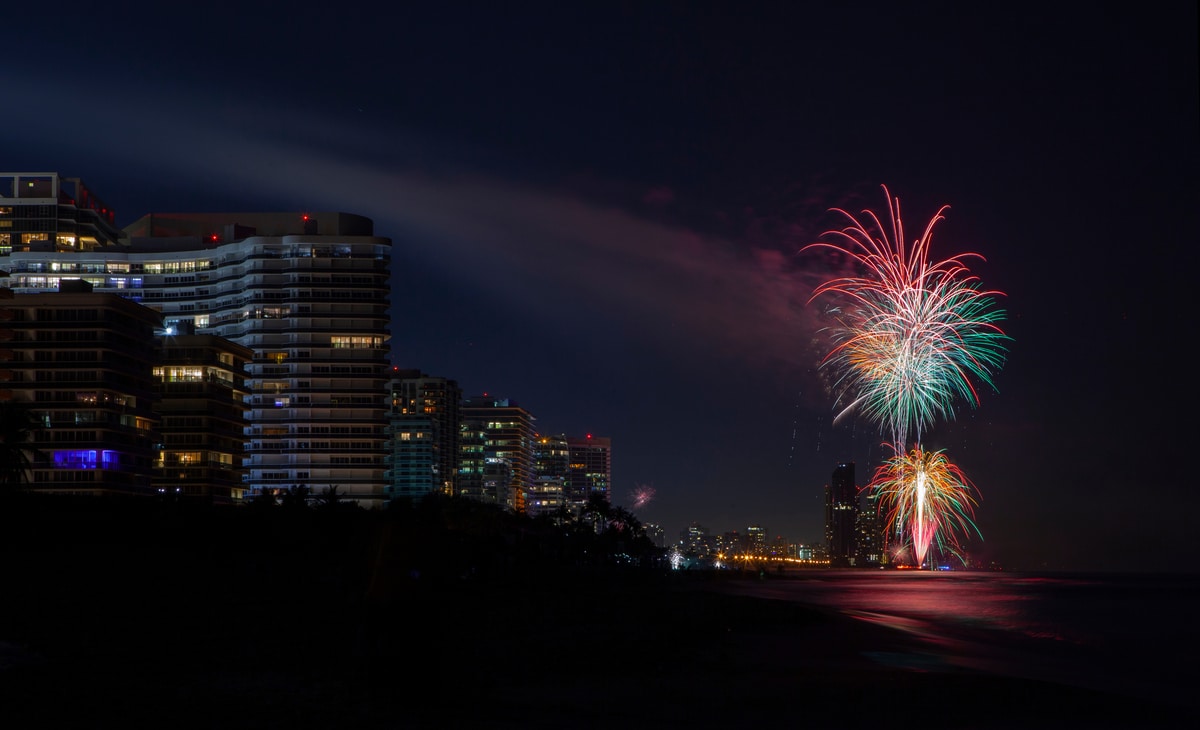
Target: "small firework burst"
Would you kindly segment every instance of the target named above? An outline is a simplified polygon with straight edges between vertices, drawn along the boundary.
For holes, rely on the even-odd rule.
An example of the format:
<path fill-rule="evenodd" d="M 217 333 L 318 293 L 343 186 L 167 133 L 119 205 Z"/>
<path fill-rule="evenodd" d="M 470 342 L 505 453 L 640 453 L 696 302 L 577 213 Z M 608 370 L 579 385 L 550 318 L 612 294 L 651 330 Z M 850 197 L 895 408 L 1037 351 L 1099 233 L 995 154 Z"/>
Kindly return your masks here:
<path fill-rule="evenodd" d="M 640 509 L 644 507 L 653 500 L 656 492 L 653 487 L 645 485 L 637 485 L 632 494 L 633 509 Z"/>

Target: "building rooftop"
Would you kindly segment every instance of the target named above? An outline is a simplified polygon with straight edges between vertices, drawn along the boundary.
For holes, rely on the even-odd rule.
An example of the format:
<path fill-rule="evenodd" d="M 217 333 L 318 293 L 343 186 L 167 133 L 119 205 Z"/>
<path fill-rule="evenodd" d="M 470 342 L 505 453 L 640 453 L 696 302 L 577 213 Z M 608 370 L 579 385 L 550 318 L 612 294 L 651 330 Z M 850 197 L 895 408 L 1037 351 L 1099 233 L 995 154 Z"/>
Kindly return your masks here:
<path fill-rule="evenodd" d="M 351 236 L 374 236 L 373 220 L 362 216 L 341 212 L 222 212 L 218 213 L 150 213 L 127 226 L 123 230 L 133 240 L 155 238 L 197 238 L 214 243 L 227 243 L 255 236 L 324 235 Z"/>

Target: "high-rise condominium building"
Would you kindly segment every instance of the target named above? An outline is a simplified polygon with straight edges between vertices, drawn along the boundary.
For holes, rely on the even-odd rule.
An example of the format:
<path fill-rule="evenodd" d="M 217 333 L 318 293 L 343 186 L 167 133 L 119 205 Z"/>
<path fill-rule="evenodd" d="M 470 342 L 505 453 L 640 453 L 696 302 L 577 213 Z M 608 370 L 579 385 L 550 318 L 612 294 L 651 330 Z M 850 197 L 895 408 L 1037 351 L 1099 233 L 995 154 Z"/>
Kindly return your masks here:
<path fill-rule="evenodd" d="M 12 400 L 28 407 L 36 424 L 32 446 L 36 449 L 28 484 L 37 491 L 65 494 L 108 495 L 151 495 L 157 415 L 154 410 L 152 368 L 156 359 L 154 331 L 162 323 L 159 313 L 112 294 L 92 293 L 84 282 L 66 282 L 61 292 L 16 295 L 6 303 L 11 317 L 10 363 Z"/>
<path fill-rule="evenodd" d="M 680 547 L 684 552 L 688 552 L 698 556 L 706 556 L 715 552 L 719 541 L 717 536 L 711 534 L 707 528 L 693 521 L 685 530 L 680 533 Z"/>
<path fill-rule="evenodd" d="M 581 437 L 567 437 L 569 453 L 569 478 L 564 496 L 569 508 L 577 512 L 585 505 L 593 494 L 600 495 L 611 502 L 612 467 L 611 462 L 611 439 L 607 437 L 598 437 L 588 434 Z"/>
<path fill-rule="evenodd" d="M 497 504 L 523 514 L 526 509 L 526 499 L 533 486 L 535 441 L 534 416 L 513 401 L 482 395 L 467 398 L 463 401 L 458 491 L 464 497 Z"/>
<path fill-rule="evenodd" d="M 856 524 L 859 511 L 854 462 L 844 462 L 837 465 L 833 472 L 830 485 L 826 488 L 826 531 L 831 567 L 847 567 L 856 563 Z"/>
<path fill-rule="evenodd" d="M 569 448 L 565 435 L 555 435 L 539 434 L 536 438 L 534 452 L 534 472 L 533 483 L 526 507 L 526 513 L 533 517 L 544 515 L 553 516 L 560 514 L 565 506 L 564 494 L 569 476 Z"/>
<path fill-rule="evenodd" d="M 768 554 L 768 533 L 766 528 L 758 525 L 752 525 L 747 528 L 748 553 L 758 556 L 764 556 Z"/>
<path fill-rule="evenodd" d="M 856 548 L 858 565 L 872 566 L 887 562 L 884 550 L 884 534 L 883 525 L 885 517 L 879 514 L 878 503 L 878 494 L 870 493 L 864 497 L 862 507 L 858 513 L 856 525 Z"/>
<path fill-rule="evenodd" d="M 106 247 L 119 242 L 122 236 L 115 223 L 115 213 L 77 178 L 62 178 L 56 173 L 0 173 L 0 257 L 15 252 L 74 252 Z"/>
<path fill-rule="evenodd" d="M 408 498 L 417 501 L 432 491 L 451 496 L 456 493 L 461 423 L 461 389 L 454 380 L 424 374 L 419 371 L 393 368 L 390 384 L 390 404 L 387 432 L 390 438 L 387 457 L 386 492 L 389 499 Z"/>
<path fill-rule="evenodd" d="M 0 268 L 10 272 L 9 285 L 18 293 L 54 290 L 62 279 L 84 278 L 99 292 L 117 293 L 161 312 L 166 325 L 190 321 L 198 334 L 216 334 L 253 351 L 248 376 L 246 486 L 253 491 L 304 486 L 317 493 L 330 486 L 363 503 L 384 499 L 385 391 L 389 376 L 388 315 L 390 239 L 375 236 L 370 219 L 345 213 L 149 214 L 119 232 L 111 226 L 112 212 L 92 195 L 69 194 L 69 181 L 51 173 L 0 173 L 0 226 L 11 221 L 9 237 L 0 240 Z"/>
<path fill-rule="evenodd" d="M 220 504 L 240 501 L 243 497 L 246 414 L 244 402 L 248 392 L 245 386 L 245 367 L 253 357 L 253 352 L 216 335 L 192 335 L 185 324 L 183 332 L 163 333 L 159 339 L 159 359 L 154 368 L 156 395 L 155 411 L 160 418 L 160 448 L 154 470 L 154 487 L 159 494 Z"/>

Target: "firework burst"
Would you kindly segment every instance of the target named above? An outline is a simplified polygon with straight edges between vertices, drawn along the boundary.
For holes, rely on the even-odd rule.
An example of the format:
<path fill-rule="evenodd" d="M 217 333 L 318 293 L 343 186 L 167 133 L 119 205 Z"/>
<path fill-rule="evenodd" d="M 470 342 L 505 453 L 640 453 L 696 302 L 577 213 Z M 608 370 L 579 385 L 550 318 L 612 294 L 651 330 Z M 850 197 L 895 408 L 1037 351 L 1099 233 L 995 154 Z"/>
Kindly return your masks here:
<path fill-rule="evenodd" d="M 856 411 L 890 434 L 894 456 L 878 469 L 868 489 L 875 491 L 887 524 L 909 532 L 918 567 L 923 563 L 931 544 L 962 558 L 959 538 L 977 530 L 972 519 L 976 502 L 966 476 L 940 452 L 928 452 L 921 445 L 921 433 L 940 418 L 953 418 L 956 401 L 979 405 L 976 381 L 993 388 L 992 374 L 1004 365 L 1007 337 L 999 326 L 1005 313 L 994 304 L 997 292 L 983 290 L 965 262 L 980 255 L 968 253 L 937 261 L 929 257 L 933 231 L 948 207 L 939 209 L 916 240 L 906 245 L 898 198 L 892 198 L 885 185 L 888 227 L 869 209 L 859 218 L 835 208 L 848 222 L 842 229 L 826 232 L 826 240 L 806 247 L 828 249 L 848 258 L 858 272 L 828 280 L 815 288 L 811 301 L 826 295 L 838 301 L 829 311 L 836 324 L 830 328 L 834 345 L 822 363 L 836 373 L 838 418 Z M 907 451 L 910 435 L 915 445 Z"/>
<path fill-rule="evenodd" d="M 652 501 L 656 493 L 655 488 L 645 485 L 637 485 L 634 490 L 632 495 L 633 499 L 633 509 L 640 509 L 644 507 Z"/>
<path fill-rule="evenodd" d="M 892 199 L 886 188 L 891 235 L 873 212 L 865 211 L 861 220 L 841 209 L 835 211 L 848 219 L 848 225 L 825 235 L 832 240 L 812 244 L 806 248 L 828 248 L 848 257 L 861 270 L 859 274 L 831 279 L 816 288 L 811 299 L 838 294 L 846 305 L 830 310 L 837 324 L 830 329 L 835 345 L 822 363 L 838 372 L 836 383 L 841 416 L 856 409 L 891 435 L 894 443 L 903 448 L 911 433 L 918 442 L 922 431 L 939 418 L 952 418 L 954 402 L 960 398 L 975 406 L 979 400 L 973 380 L 992 386 L 992 373 L 1004 365 L 1006 336 L 998 326 L 1005 313 L 994 304 L 996 292 L 983 290 L 964 262 L 980 255 L 966 254 L 932 262 L 929 253 L 934 227 L 943 217 L 946 206 L 938 211 L 912 246 L 906 246 L 898 199 Z"/>
<path fill-rule="evenodd" d="M 877 470 L 872 485 L 878 495 L 880 512 L 885 518 L 885 524 L 909 531 L 917 566 L 922 566 L 931 544 L 964 560 L 960 540 L 972 533 L 979 534 L 973 519 L 977 501 L 974 488 L 959 468 L 948 460 L 942 451 L 926 451 L 917 446 L 906 453 L 897 453 Z"/>

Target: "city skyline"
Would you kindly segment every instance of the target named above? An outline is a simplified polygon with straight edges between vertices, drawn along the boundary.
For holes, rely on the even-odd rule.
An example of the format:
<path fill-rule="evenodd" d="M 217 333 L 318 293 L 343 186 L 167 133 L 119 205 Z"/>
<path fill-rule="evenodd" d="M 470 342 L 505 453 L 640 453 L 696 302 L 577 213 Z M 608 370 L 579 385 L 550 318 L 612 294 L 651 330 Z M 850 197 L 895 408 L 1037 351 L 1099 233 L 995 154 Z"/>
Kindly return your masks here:
<path fill-rule="evenodd" d="M 82 178 L 116 209 L 121 227 L 146 213 L 235 210 L 339 210 L 367 217 L 392 241 L 392 365 L 456 380 L 467 393 L 489 392 L 518 401 L 556 432 L 605 434 L 613 439 L 613 503 L 628 506 L 640 486 L 656 495 L 637 515 L 675 535 L 692 522 L 741 529 L 756 522 L 796 538 L 822 535 L 823 488 L 837 462 L 856 461 L 860 483 L 885 456 L 879 429 L 852 418 L 837 424 L 818 368 L 817 313 L 805 304 L 817 279 L 798 252 L 836 222 L 829 208 L 879 209 L 886 183 L 913 222 L 951 206 L 932 243 L 939 258 L 974 250 L 987 259 L 972 270 L 999 292 L 1012 344 L 994 392 L 926 435 L 929 448 L 946 448 L 979 489 L 983 548 L 1011 568 L 1165 569 L 1186 563 L 1187 536 L 1197 531 L 1193 491 L 1182 472 L 1189 408 L 1167 405 L 1150 380 L 1172 356 L 1173 313 L 1182 312 L 1195 240 L 1198 165 L 1195 7 L 1155 6 L 1135 16 L 1018 4 L 996 12 L 946 5 L 809 8 L 783 6 L 509 9 L 359 8 L 328 15 L 302 3 L 282 14 L 250 3 L 197 18 L 150 5 L 99 16 L 26 8 L 0 81 L 21 105 L 0 121 L 7 170 L 50 170 Z M 98 53 L 94 39 L 113 38 L 120 53 Z M 283 53 L 309 43 L 321 53 Z"/>
<path fill-rule="evenodd" d="M 116 294 L 135 301 L 152 303 L 157 309 L 140 308 L 132 304 L 125 305 L 147 317 L 154 311 L 153 321 L 162 323 L 159 348 L 165 353 L 163 363 L 170 363 L 176 347 L 220 341 L 236 350 L 239 346 L 216 335 L 191 335 L 197 329 L 220 330 L 220 323 L 231 318 L 221 316 L 213 304 L 220 296 L 213 297 L 205 281 L 219 282 L 227 277 L 217 273 L 202 274 L 203 295 L 187 289 L 195 284 L 195 275 L 180 277 L 180 273 L 198 271 L 205 261 L 198 263 L 193 258 L 198 254 L 226 264 L 228 256 L 219 253 L 230 244 L 240 251 L 263 245 L 260 233 L 267 231 L 277 236 L 285 236 L 304 228 L 304 245 L 329 247 L 337 240 L 348 258 L 352 246 L 329 224 L 345 225 L 339 216 L 320 214 L 293 216 L 286 214 L 172 214 L 165 216 L 146 215 L 125 228 L 124 245 L 117 245 L 115 228 L 107 235 L 90 227 L 109 225 L 115 220 L 115 212 L 108 208 L 82 180 L 61 177 L 56 173 L 30 173 L 4 172 L 0 196 L 14 204 L 1 210 L 8 225 L 0 236 L 0 244 L 8 269 L 7 285 L 23 294 L 12 300 L 13 306 L 30 310 L 51 305 L 65 309 L 63 313 L 78 312 L 80 301 L 73 301 L 68 294 L 76 291 L 91 302 L 93 287 L 97 287 L 96 302 Z M 431 490 L 464 495 L 476 499 L 485 499 L 478 488 L 467 487 L 460 490 L 454 478 L 436 485 L 419 471 L 440 463 L 433 473 L 457 474 L 457 460 L 467 457 L 450 448 L 451 442 L 408 441 L 394 436 L 399 431 L 437 432 L 436 423 L 427 416 L 413 419 L 418 412 L 431 413 L 429 406 L 433 402 L 455 422 L 454 431 L 458 431 L 458 408 L 472 409 L 476 403 L 487 408 L 474 408 L 483 420 L 477 427 L 472 425 L 472 417 L 462 418 L 465 439 L 488 423 L 488 429 L 502 425 L 489 423 L 497 417 L 490 412 L 499 407 L 515 413 L 525 413 L 527 434 L 521 439 L 532 456 L 540 452 L 540 445 L 550 441 L 546 434 L 532 429 L 537 416 L 525 412 L 517 402 L 480 395 L 464 397 L 453 380 L 392 367 L 392 414 L 380 420 L 380 429 L 386 420 L 391 438 L 390 457 L 384 457 L 390 472 L 398 468 L 403 475 L 396 478 L 384 476 L 378 494 L 350 495 L 364 497 L 367 505 L 382 497 L 386 499 L 404 496 L 417 498 Z M 598 491 L 608 497 L 611 493 L 611 438 L 590 434 L 577 436 L 559 435 L 565 461 L 557 468 L 546 469 L 567 482 L 559 486 L 559 503 L 568 506 L 577 514 L 586 503 L 590 494 Z M 510 509 L 535 514 L 553 513 L 553 509 L 532 510 L 524 501 L 532 498 L 533 475 L 520 456 L 513 457 L 510 451 L 507 461 L 511 462 L 512 485 L 519 493 L 503 490 L 484 500 L 506 505 Z M 251 498 L 264 483 L 254 478 L 254 447 L 249 454 L 250 460 L 243 469 L 250 479 L 245 484 L 238 482 L 235 487 L 239 493 L 247 486 L 251 490 L 246 497 L 235 497 L 234 501 Z M 167 402 L 161 414 L 164 441 L 182 437 L 181 443 L 199 443 L 184 436 L 167 435 L 178 428 L 171 421 L 170 411 L 175 407 Z M 274 398 L 295 396 L 295 385 L 273 390 L 284 383 L 271 383 L 255 385 L 253 393 L 274 393 Z M 194 480 L 189 493 L 217 494 L 216 490 L 224 489 L 224 502 L 230 502 L 230 484 L 218 488 L 215 481 L 206 485 Z M 31 371 L 18 379 L 25 383 L 18 401 L 32 404 L 34 378 Z M 498 440 L 487 453 L 496 456 L 495 449 L 512 449 L 516 445 L 501 430 L 487 438 Z M 178 458 L 199 460 L 199 454 L 188 452 L 182 457 L 168 449 L 165 453 L 168 465 L 181 469 L 188 467 Z M 766 532 L 761 521 L 756 520 L 731 530 L 720 530 L 718 534 Z M 175 368 L 155 365 L 154 381 L 175 382 Z M 256 438 L 271 421 L 262 422 L 257 419 L 262 409 L 255 408 L 247 411 L 255 417 L 247 422 Z M 299 281 L 309 282 L 318 267 L 314 261 L 301 260 L 305 265 Z M 773 540 L 813 544 L 810 536 L 787 536 L 776 533 Z M 304 311 L 311 307 L 313 301 L 301 298 L 289 301 L 283 306 Z M 370 222 L 351 218 L 349 227 L 363 233 L 370 233 Z M 435 461 L 425 453 L 432 446 L 434 451 L 453 451 L 451 460 L 440 459 Z M 247 377 L 253 373 L 251 349 L 244 349 L 242 355 Z M 308 483 L 310 474 L 306 478 L 290 477 L 280 482 L 285 487 Z M 28 363 L 27 369 L 47 358 L 35 357 L 32 349 L 21 359 Z M 44 348 L 39 338 L 24 337 L 25 348 Z M 244 333 L 245 319 L 234 317 L 238 325 L 230 334 Z M 57 229 L 46 228 L 44 224 L 52 221 L 53 209 L 58 209 Z M 69 409 L 77 398 L 72 391 L 67 398 L 59 398 Z M 37 327 L 33 314 L 18 319 L 32 327 Z M 641 508 L 652 500 L 651 490 L 634 507 Z M 310 334 L 303 338 L 302 350 L 314 347 Z M 132 489 L 128 492 L 150 495 L 154 491 L 143 485 L 140 490 Z M 163 286 L 172 279 L 160 280 L 163 273 L 174 275 L 175 286 Z M 248 406 L 258 404 L 262 397 L 251 398 L 251 392 L 246 392 Z M 113 446 L 117 441 L 110 439 L 92 445 L 98 447 Z M 854 498 L 854 484 L 849 484 L 849 491 L 843 500 Z M 213 454 L 243 451 L 221 447 Z M 46 489 L 45 480 L 37 478 L 37 490 Z M 270 354 L 272 347 L 263 348 L 259 342 L 260 354 Z M 315 394 L 311 388 L 303 387 L 297 392 Z M 698 523 L 694 521 L 680 535 L 697 527 Z M 319 233 L 322 219 L 325 223 L 324 237 Z M 102 472 L 110 476 L 130 476 L 126 474 Z M 163 255 L 169 256 L 173 263 L 161 261 Z M 169 246 L 171 239 L 160 236 L 174 236 L 176 243 Z M 562 487 L 569 484 L 573 487 L 564 493 Z M 178 290 L 171 294 L 164 294 L 164 289 Z M 478 458 L 481 464 L 484 453 L 480 451 Z M 520 490 L 518 485 L 526 483 L 526 489 Z M 309 433 L 307 425 L 299 431 Z M 141 477 L 150 478 L 147 470 Z M 115 458 L 117 451 L 107 452 Z M 53 434 L 45 434 L 53 441 Z M 301 377 L 312 379 L 312 374 Z M 301 386 L 312 385 L 306 381 Z"/>

